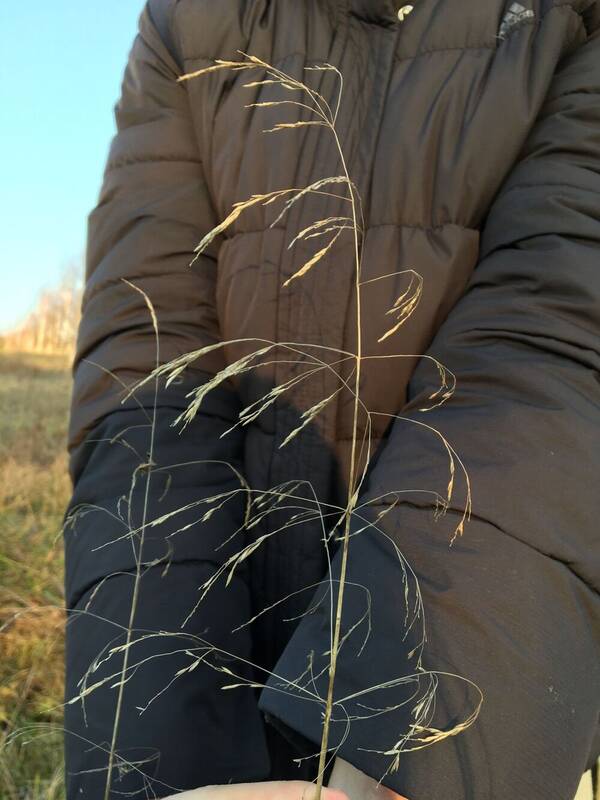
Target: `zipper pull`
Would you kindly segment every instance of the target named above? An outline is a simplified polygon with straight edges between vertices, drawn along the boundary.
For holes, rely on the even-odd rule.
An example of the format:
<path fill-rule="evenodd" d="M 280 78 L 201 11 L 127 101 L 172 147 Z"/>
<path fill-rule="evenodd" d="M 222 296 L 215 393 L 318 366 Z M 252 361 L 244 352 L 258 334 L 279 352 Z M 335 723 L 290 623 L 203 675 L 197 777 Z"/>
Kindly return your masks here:
<path fill-rule="evenodd" d="M 397 15 L 400 22 L 403 22 L 408 15 L 414 10 L 414 6 L 410 5 L 404 5 L 398 10 Z"/>

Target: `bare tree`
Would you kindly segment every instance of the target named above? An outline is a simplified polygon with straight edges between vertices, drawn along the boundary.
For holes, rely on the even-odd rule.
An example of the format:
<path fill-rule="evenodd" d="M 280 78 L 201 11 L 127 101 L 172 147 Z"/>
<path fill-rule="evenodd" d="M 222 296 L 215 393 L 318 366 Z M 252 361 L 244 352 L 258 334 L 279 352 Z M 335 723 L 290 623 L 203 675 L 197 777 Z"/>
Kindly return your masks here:
<path fill-rule="evenodd" d="M 3 350 L 57 354 L 69 354 L 73 352 L 80 312 L 82 293 L 82 268 L 78 262 L 70 262 L 64 269 L 59 284 L 54 287 L 40 290 L 35 307 L 26 317 L 22 323 L 2 336 L 1 342 Z"/>

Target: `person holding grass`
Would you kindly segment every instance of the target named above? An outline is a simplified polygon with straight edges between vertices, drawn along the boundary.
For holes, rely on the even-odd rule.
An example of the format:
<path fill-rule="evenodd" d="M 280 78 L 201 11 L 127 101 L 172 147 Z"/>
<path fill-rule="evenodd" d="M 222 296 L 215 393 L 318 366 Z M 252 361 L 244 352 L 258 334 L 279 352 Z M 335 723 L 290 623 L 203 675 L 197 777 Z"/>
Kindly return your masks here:
<path fill-rule="evenodd" d="M 73 492 L 65 529 L 67 626 L 65 746 L 68 799 L 181 796 L 210 800 L 307 800 L 320 789 L 321 798 L 406 798 L 410 800 L 573 800 L 581 775 L 600 755 L 600 544 L 596 498 L 600 468 L 600 1 L 586 0 L 292 0 L 148 0 L 141 14 L 115 111 L 117 123 L 97 204 L 89 215 L 85 290 L 73 369 L 69 448 Z"/>

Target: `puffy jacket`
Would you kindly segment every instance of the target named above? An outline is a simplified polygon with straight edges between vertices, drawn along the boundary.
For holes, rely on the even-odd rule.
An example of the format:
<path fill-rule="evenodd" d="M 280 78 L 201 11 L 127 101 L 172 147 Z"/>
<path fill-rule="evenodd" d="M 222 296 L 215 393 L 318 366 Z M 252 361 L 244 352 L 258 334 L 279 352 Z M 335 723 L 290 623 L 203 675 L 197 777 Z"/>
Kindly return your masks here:
<path fill-rule="evenodd" d="M 354 235 L 345 229 L 321 261 L 298 280 L 287 280 L 324 242 L 323 236 L 289 242 L 317 219 L 345 216 L 349 205 L 335 185 L 305 195 L 282 216 L 278 204 L 251 205 L 191 263 L 197 243 L 242 200 L 281 188 L 306 186 L 343 170 L 329 130 L 311 125 L 265 134 L 264 129 L 309 118 L 302 106 L 250 106 L 288 98 L 280 85 L 243 85 L 267 77 L 264 70 L 221 69 L 179 82 L 176 78 L 224 60 L 255 56 L 318 89 L 333 107 L 341 85 L 332 72 L 304 68 L 332 63 L 344 76 L 336 127 L 350 176 L 360 197 L 362 369 L 358 439 L 371 433 L 371 449 L 361 454 L 368 469 L 352 519 L 348 572 L 330 743 L 338 755 L 410 800 L 567 800 L 600 751 L 600 542 L 597 499 L 600 458 L 600 3 L 595 0 L 415 0 L 412 12 L 393 0 L 149 0 L 141 14 L 115 109 L 116 125 L 98 202 L 89 215 L 85 289 L 75 357 L 68 447 L 73 490 L 65 532 L 68 621 L 66 698 L 85 697 L 66 706 L 68 798 L 102 798 L 123 654 L 126 626 L 133 624 L 113 768 L 113 795 L 155 796 L 207 784 L 315 776 L 326 692 L 331 607 L 340 567 L 340 543 L 327 536 L 348 490 L 353 416 L 351 353 L 357 348 Z M 190 403 L 190 392 L 264 342 L 281 343 L 255 368 L 229 378 L 208 392 L 185 430 L 172 423 Z M 163 376 L 122 400 L 126 389 L 172 358 L 220 341 L 167 386 Z M 386 313 L 409 287 L 409 268 L 423 280 L 420 300 L 399 331 L 382 339 L 395 318 Z M 227 581 L 218 579 L 192 615 L 201 587 L 241 546 L 258 544 Z M 278 506 L 247 524 L 247 498 L 271 488 L 290 493 Z M 237 425 L 240 411 L 293 377 L 298 379 L 247 425 Z M 428 737 L 468 719 L 480 699 L 475 686 L 484 694 L 479 716 L 466 730 L 422 748 Z M 434 683 L 436 702 L 415 729 L 415 702 Z M 328 396 L 331 401 L 282 448 L 305 411 Z M 452 395 L 441 403 L 439 362 L 457 378 Z M 439 514 L 454 453 L 454 486 L 445 514 Z M 461 536 L 452 535 L 467 509 L 470 487 L 473 506 Z M 137 558 L 142 563 L 134 614 L 130 621 Z M 226 497 L 207 519 L 201 500 Z M 156 311 L 159 347 L 145 298 L 145 291 Z M 282 343 L 301 343 L 304 355 L 292 354 Z M 414 661 L 425 622 L 422 663 Z M 143 553 L 136 533 L 145 522 Z"/>

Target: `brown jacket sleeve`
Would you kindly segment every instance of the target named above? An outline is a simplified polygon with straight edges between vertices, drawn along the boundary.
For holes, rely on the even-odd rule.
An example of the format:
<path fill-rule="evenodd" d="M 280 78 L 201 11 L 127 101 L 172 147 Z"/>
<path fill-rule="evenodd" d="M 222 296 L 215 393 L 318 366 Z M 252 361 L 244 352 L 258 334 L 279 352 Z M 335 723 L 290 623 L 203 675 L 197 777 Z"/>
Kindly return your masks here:
<path fill-rule="evenodd" d="M 190 267 L 194 247 L 216 222 L 189 113 L 186 83 L 176 83 L 180 69 L 170 23 L 176 2 L 148 2 L 139 19 L 139 30 L 130 52 L 115 113 L 117 130 L 111 145 L 99 199 L 89 216 L 85 290 L 75 358 L 69 433 L 69 466 L 74 490 L 65 515 L 66 597 L 68 610 L 66 700 L 77 696 L 84 673 L 110 647 L 124 642 L 138 561 L 142 575 L 119 730 L 113 784 L 114 797 L 150 787 L 159 796 L 201 784 L 265 778 L 269 767 L 261 718 L 252 692 L 221 692 L 220 685 L 232 680 L 213 668 L 227 663 L 227 652 L 248 659 L 251 645 L 247 629 L 233 635 L 230 630 L 251 614 L 243 566 L 227 588 L 218 586 L 185 625 L 180 627 L 198 600 L 198 588 L 231 553 L 226 547 L 216 549 L 241 526 L 246 498 L 238 491 L 209 522 L 199 522 L 208 505 L 198 505 L 201 498 L 235 490 L 241 483 L 231 466 L 241 471 L 243 439 L 239 428 L 221 439 L 220 435 L 236 421 L 240 401 L 227 385 L 210 392 L 193 422 L 181 433 L 171 423 L 190 401 L 185 395 L 222 367 L 220 348 L 192 365 L 178 384 L 150 383 L 122 404 L 123 389 L 148 374 L 156 364 L 219 340 L 214 297 L 219 239 Z M 113 677 L 85 698 L 66 707 L 66 765 L 69 798 L 102 796 L 114 719 L 118 678 Z M 88 685 L 119 674 L 123 655 L 113 655 L 92 671 Z M 185 505 L 187 510 L 145 530 L 143 541 L 129 532 Z M 155 307 L 159 332 L 158 352 L 151 318 L 143 296 L 122 279 L 145 291 Z M 148 460 L 151 446 L 154 464 L 145 511 L 146 470 L 138 468 Z M 176 677 L 178 671 L 191 666 L 200 655 L 207 658 L 196 670 Z M 252 673 L 236 662 L 235 669 L 249 677 Z M 168 637 L 147 635 L 160 631 L 176 634 Z"/>

